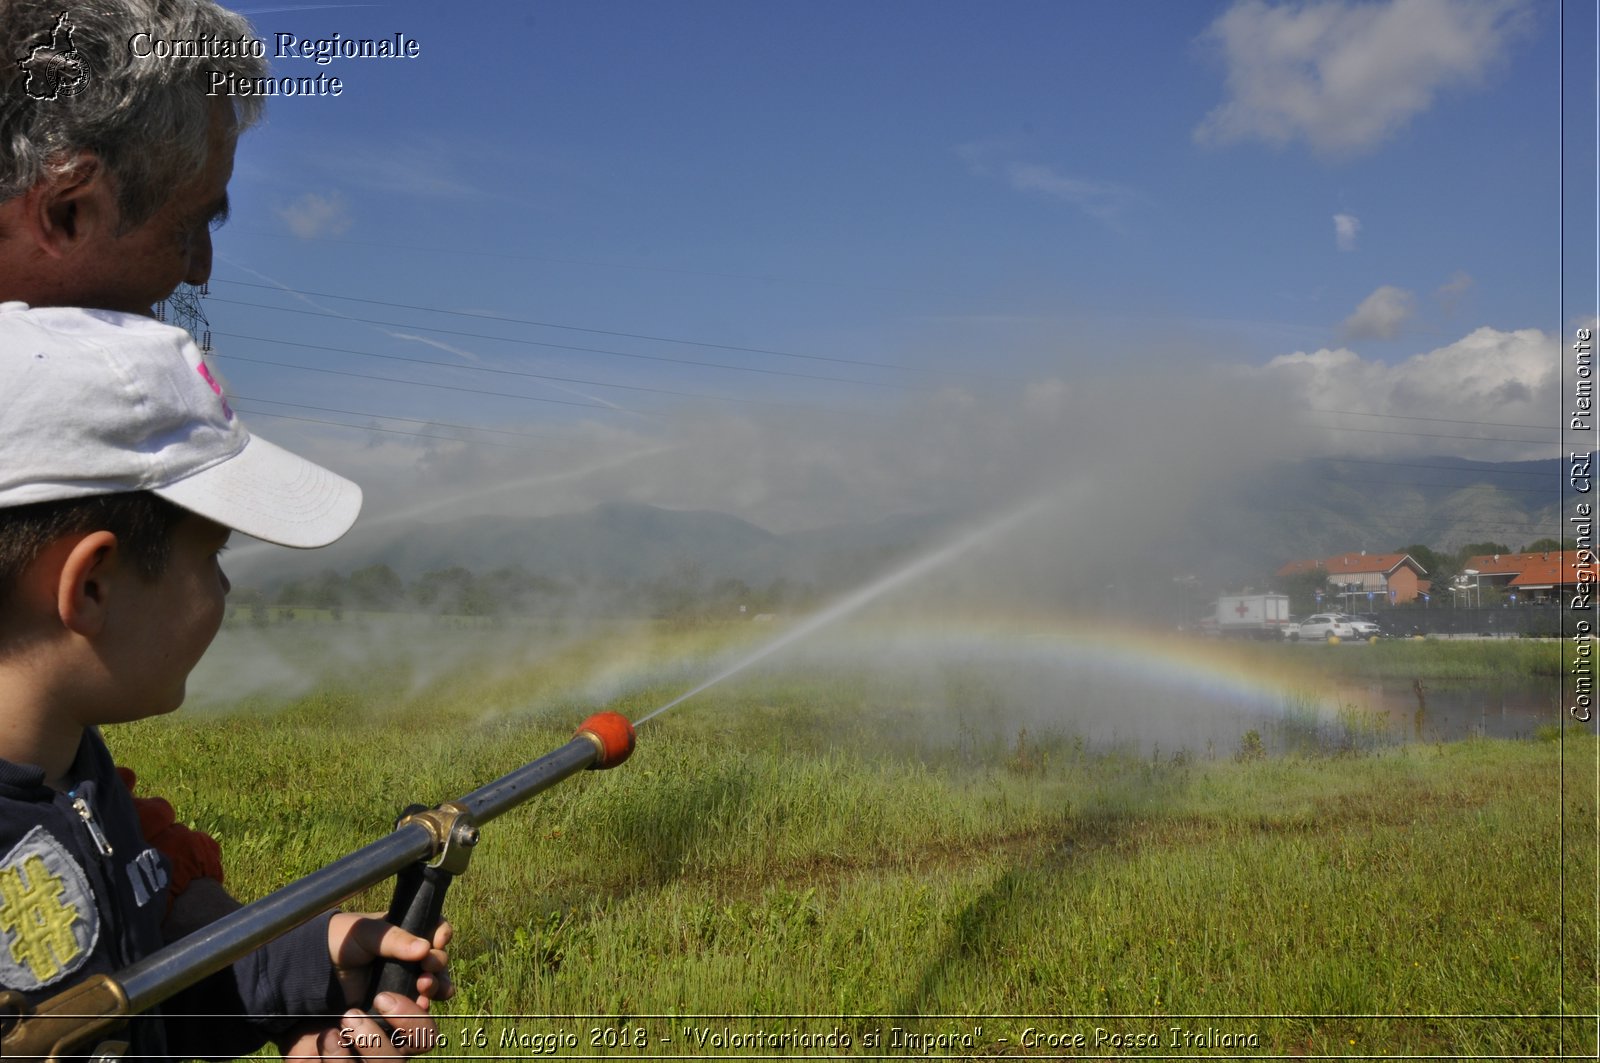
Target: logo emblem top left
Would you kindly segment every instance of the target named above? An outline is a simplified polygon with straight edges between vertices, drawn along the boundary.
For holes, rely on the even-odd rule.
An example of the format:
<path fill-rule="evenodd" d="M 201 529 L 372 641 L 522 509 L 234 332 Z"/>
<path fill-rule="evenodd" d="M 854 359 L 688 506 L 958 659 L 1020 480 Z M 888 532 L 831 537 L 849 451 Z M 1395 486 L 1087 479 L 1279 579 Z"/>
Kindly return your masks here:
<path fill-rule="evenodd" d="M 88 81 L 87 70 L 72 41 L 72 25 L 68 13 L 62 13 L 50 31 L 48 41 L 33 46 L 27 54 L 17 58 L 21 69 L 28 75 L 24 88 L 25 93 L 34 100 L 51 101 L 72 96 L 81 91 Z"/>

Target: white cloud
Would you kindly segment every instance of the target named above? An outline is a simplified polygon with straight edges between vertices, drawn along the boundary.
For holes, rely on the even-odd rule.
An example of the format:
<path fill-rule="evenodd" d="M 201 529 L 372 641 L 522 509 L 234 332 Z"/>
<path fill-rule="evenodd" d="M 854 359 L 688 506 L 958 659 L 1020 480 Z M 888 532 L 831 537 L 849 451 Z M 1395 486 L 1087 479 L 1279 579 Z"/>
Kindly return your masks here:
<path fill-rule="evenodd" d="M 1140 197 L 1134 190 L 1118 184 L 1059 173 L 1051 166 L 1008 158 L 1013 152 L 1011 145 L 1002 139 L 959 144 L 954 150 L 973 175 L 985 178 L 1001 178 L 1016 190 L 1044 195 L 1072 205 L 1092 217 L 1109 224 L 1118 222 L 1123 212 Z"/>
<path fill-rule="evenodd" d="M 467 173 L 467 160 L 474 160 L 483 168 L 489 168 L 491 154 L 476 144 L 454 142 L 437 137 L 419 137 L 403 143 L 364 144 L 345 141 L 313 151 L 306 163 L 319 173 L 348 187 L 409 197 L 457 199 L 490 197 Z"/>
<path fill-rule="evenodd" d="M 1005 168 L 1010 185 L 1018 190 L 1037 192 L 1067 202 L 1099 220 L 1108 222 L 1115 221 L 1136 196 L 1132 191 L 1116 184 L 1089 180 L 1059 174 L 1049 167 L 1043 165 L 1014 162 Z"/>
<path fill-rule="evenodd" d="M 995 159 L 1011 151 L 1010 142 L 1003 140 L 984 140 L 958 145 L 955 149 L 956 154 L 966 163 L 970 172 L 978 176 L 991 176 Z"/>
<path fill-rule="evenodd" d="M 1248 378 L 1275 381 L 1287 390 L 1286 403 L 1305 409 L 1341 412 L 1336 416 L 1315 416 L 1313 423 L 1330 433 L 1330 443 L 1340 452 L 1353 454 L 1448 453 L 1496 461 L 1549 456 L 1553 444 L 1536 443 L 1542 435 L 1554 439 L 1555 425 L 1547 432 L 1524 426 L 1551 423 L 1551 411 L 1559 408 L 1559 353 L 1555 338 L 1537 329 L 1506 331 L 1483 327 L 1448 345 L 1392 364 L 1366 359 L 1345 347 L 1277 356 L 1261 368 L 1244 371 Z M 1476 445 L 1464 436 L 1492 440 Z"/>
<path fill-rule="evenodd" d="M 1361 224 L 1356 216 L 1345 213 L 1340 213 L 1333 216 L 1337 250 L 1344 252 L 1354 251 Z"/>
<path fill-rule="evenodd" d="M 1435 295 L 1447 309 L 1454 309 L 1464 295 L 1475 283 L 1472 277 L 1463 271 L 1457 271 L 1451 277 L 1449 281 L 1437 289 Z"/>
<path fill-rule="evenodd" d="M 1239 0 L 1210 26 L 1203 40 L 1221 51 L 1226 67 L 1227 100 L 1208 114 L 1194 133 L 1197 141 L 1219 145 L 1254 139 L 1280 146 L 1302 139 L 1324 155 L 1353 155 L 1373 148 L 1430 107 L 1441 90 L 1478 81 L 1503 56 L 1509 38 L 1524 25 L 1528 5 L 1522 0 L 1391 0 L 1381 3 L 1328 0 L 1272 7 L 1260 0 Z"/>
<path fill-rule="evenodd" d="M 1377 289 L 1359 304 L 1356 310 L 1343 324 L 1344 335 L 1352 339 L 1392 339 L 1415 312 L 1415 299 L 1412 293 L 1394 286 L 1386 285 Z"/>
<path fill-rule="evenodd" d="M 344 197 L 336 191 L 327 196 L 307 193 L 277 211 L 278 216 L 296 237 L 307 239 L 341 235 L 349 229 L 352 223 Z"/>

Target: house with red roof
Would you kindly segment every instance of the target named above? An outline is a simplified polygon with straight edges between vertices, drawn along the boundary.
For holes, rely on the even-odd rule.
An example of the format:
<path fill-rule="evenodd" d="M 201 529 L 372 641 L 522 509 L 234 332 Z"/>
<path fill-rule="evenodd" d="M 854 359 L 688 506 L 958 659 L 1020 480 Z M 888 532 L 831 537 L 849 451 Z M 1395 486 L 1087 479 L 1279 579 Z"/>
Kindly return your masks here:
<path fill-rule="evenodd" d="M 1516 594 L 1521 601 L 1546 601 L 1560 598 L 1564 590 L 1574 589 L 1579 582 L 1594 583 L 1595 566 L 1592 554 L 1585 551 L 1545 551 L 1528 553 L 1479 555 L 1470 558 L 1462 565 L 1462 573 L 1475 585 L 1492 587 L 1508 594 Z M 1581 581 L 1579 568 L 1587 560 L 1587 569 Z"/>
<path fill-rule="evenodd" d="M 1338 598 L 1347 610 L 1358 611 L 1372 601 L 1393 605 L 1414 601 L 1420 592 L 1427 589 L 1426 570 L 1407 553 L 1371 554 L 1360 551 L 1333 555 L 1326 558 L 1291 561 L 1276 572 L 1280 578 L 1312 571 L 1323 572 L 1332 590 L 1332 597 Z"/>

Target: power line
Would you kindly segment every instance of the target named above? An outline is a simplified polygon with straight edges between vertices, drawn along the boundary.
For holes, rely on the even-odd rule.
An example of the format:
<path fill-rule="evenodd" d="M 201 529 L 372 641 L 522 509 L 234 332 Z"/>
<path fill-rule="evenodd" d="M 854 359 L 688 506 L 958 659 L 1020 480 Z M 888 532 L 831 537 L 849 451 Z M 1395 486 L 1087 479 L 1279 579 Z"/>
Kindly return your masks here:
<path fill-rule="evenodd" d="M 402 379 L 313 366 L 306 366 L 238 355 L 230 353 L 229 360 L 336 375 L 346 377 L 475 394 L 487 395 L 569 406 L 638 414 L 638 411 L 601 403 L 589 403 L 510 393 L 499 391 Z"/>
<path fill-rule="evenodd" d="M 215 335 L 270 344 L 295 346 L 304 348 L 442 368 L 521 377 L 554 382 L 658 394 L 670 396 L 718 401 L 746 403 L 793 409 L 806 409 L 807 407 L 756 399 L 713 395 L 636 385 L 618 384 L 494 367 L 383 354 L 346 348 L 259 337 L 217 331 Z M 222 356 L 224 360 L 241 356 L 228 354 Z"/>
<path fill-rule="evenodd" d="M 291 288 L 287 286 L 221 279 L 219 283 L 301 295 L 491 321 L 717 349 L 920 373 L 932 372 L 926 368 L 860 359 L 850 359 L 761 348 L 570 325 L 478 312 L 453 310 L 410 303 Z M 554 347 L 560 349 L 638 358 L 658 357 L 624 352 L 573 347 L 431 328 L 387 321 L 222 299 L 216 301 L 257 308 L 335 318 L 399 328 L 414 327 L 445 334 Z M 1381 413 L 1309 407 L 1312 413 L 1496 427 L 1550 429 L 1545 425 Z M 1426 437 L 1498 442 L 1549 444 L 1557 441 L 1468 436 L 1399 431 L 1386 433 Z M 885 382 L 801 375 L 805 378 L 884 387 L 904 386 Z M 680 364 L 741 371 L 763 371 L 749 367 L 685 360 Z M 1384 430 L 1325 426 L 1328 430 L 1380 433 Z"/>
<path fill-rule="evenodd" d="M 460 311 L 414 304 L 302 290 L 243 281 L 219 281 L 223 283 L 295 294 L 462 317 L 616 337 L 678 344 L 703 348 L 760 354 L 772 356 L 920 373 L 930 372 L 925 368 L 892 363 L 783 351 L 779 350 L 584 327 L 477 312 Z M 242 303 L 253 306 L 262 304 Z"/>
<path fill-rule="evenodd" d="M 420 252 L 431 255 L 448 254 L 603 268 L 770 283 L 808 285 L 887 292 L 942 298 L 971 298 L 964 293 L 856 283 L 844 281 L 705 270 L 581 259 L 487 251 L 463 248 L 441 248 L 373 241 L 354 240 L 346 238 L 304 237 L 246 229 L 230 228 L 230 232 L 276 239 L 313 240 L 326 243 L 378 247 Z"/>
<path fill-rule="evenodd" d="M 512 449 L 528 453 L 537 452 L 529 446 L 512 443 L 502 443 L 490 440 L 467 440 L 458 436 L 438 435 L 370 425 L 354 425 L 342 422 L 255 410 L 242 406 L 235 406 L 241 412 L 248 413 L 253 417 L 262 417 L 338 427 L 367 432 L 374 432 L 459 443 L 471 446 L 491 446 Z"/>
<path fill-rule="evenodd" d="M 479 432 L 513 436 L 523 438 L 567 442 L 560 437 L 544 434 L 449 423 L 430 419 L 411 418 L 394 415 L 345 410 L 238 395 L 229 395 L 230 401 L 236 404 L 240 402 L 265 403 L 271 405 L 351 416 L 364 417 Z"/>
<path fill-rule="evenodd" d="M 489 335 L 331 313 L 213 298 L 213 302 L 225 303 L 272 311 L 335 319 L 399 329 L 412 329 L 452 336 L 531 346 L 582 353 L 588 353 L 732 371 L 745 372 L 904 390 L 928 390 L 909 385 L 803 373 L 773 369 L 728 364 L 552 343 L 521 338 Z"/>

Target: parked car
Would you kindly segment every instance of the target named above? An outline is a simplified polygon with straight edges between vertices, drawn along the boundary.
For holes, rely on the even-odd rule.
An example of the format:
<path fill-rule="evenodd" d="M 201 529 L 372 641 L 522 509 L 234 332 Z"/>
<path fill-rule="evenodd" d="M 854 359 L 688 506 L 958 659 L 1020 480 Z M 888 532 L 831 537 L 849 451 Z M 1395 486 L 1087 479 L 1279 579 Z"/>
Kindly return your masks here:
<path fill-rule="evenodd" d="M 1282 631 L 1284 639 L 1291 641 L 1299 641 L 1301 636 L 1300 629 L 1303 618 L 1291 616 Z"/>
<path fill-rule="evenodd" d="M 1357 630 L 1348 617 L 1339 613 L 1322 613 L 1310 616 L 1299 624 L 1299 637 L 1304 640 L 1326 639 L 1334 637 L 1343 638 L 1358 638 Z"/>
<path fill-rule="evenodd" d="M 1357 637 L 1364 639 L 1379 637 L 1385 634 L 1381 625 L 1372 617 L 1361 615 L 1351 615 L 1346 618 L 1356 630 Z"/>

